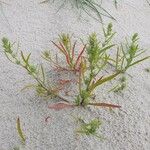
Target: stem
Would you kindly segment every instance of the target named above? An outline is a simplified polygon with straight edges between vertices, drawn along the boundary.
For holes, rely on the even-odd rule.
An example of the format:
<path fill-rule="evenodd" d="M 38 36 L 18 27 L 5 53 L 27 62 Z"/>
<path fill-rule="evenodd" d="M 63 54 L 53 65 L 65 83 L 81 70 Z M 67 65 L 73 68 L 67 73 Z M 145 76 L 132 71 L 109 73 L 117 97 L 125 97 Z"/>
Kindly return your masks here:
<path fill-rule="evenodd" d="M 59 98 L 64 101 L 66 102 L 70 102 L 68 100 L 57 94 L 52 92 L 52 90 L 47 88 L 45 84 L 44 86 L 44 83 L 43 83 L 33 74 L 30 75 L 39 83 L 41 87 L 47 91 L 47 93 Z M 20 65 L 24 68 L 29 72 L 31 71 L 25 66 L 21 64 Z"/>

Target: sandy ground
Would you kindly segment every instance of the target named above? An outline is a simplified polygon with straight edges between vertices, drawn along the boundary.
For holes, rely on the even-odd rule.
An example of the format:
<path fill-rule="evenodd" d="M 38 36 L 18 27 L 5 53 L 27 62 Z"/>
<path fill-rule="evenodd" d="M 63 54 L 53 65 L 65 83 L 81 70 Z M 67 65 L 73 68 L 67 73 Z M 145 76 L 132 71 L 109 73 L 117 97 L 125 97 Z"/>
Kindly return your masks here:
<path fill-rule="evenodd" d="M 7 60 L 2 52 L 2 48 L 0 46 L 0 130 L 0 150 L 12 150 L 14 146 L 20 145 L 20 140 L 16 131 L 16 120 L 18 116 L 20 117 L 24 132 L 27 138 L 26 145 L 24 149 L 29 150 L 150 150 L 150 79 L 150 75 L 144 71 L 144 68 L 150 67 L 150 62 L 148 61 L 129 70 L 129 72 L 133 77 L 128 80 L 129 84 L 127 89 L 121 94 L 107 93 L 107 87 L 100 88 L 97 92 L 97 100 L 101 100 L 118 104 L 122 106 L 121 110 L 115 110 L 113 113 L 106 109 L 90 109 L 92 110 L 74 109 L 63 110 L 58 112 L 48 109 L 48 104 L 55 101 L 50 100 L 46 102 L 42 98 L 38 98 L 33 91 L 20 92 L 20 89 L 25 85 L 32 82 L 32 79 L 27 75 L 25 71 L 20 68 L 18 68 Z M 100 33 L 101 27 L 100 23 L 84 15 L 80 18 L 80 14 L 75 9 L 71 10 L 69 4 L 56 13 L 58 7 L 57 3 L 52 5 L 51 3 L 41 5 L 39 4 L 40 0 L 6 0 L 7 5 L 4 4 L 0 5 L 0 40 L 4 35 L 14 41 L 18 41 L 19 39 L 21 49 L 28 52 L 32 52 L 32 57 L 35 61 L 40 57 L 39 53 L 44 49 L 50 49 L 51 47 L 50 40 L 57 38 L 57 35 L 64 32 L 74 33 L 75 38 L 85 38 L 86 35 L 94 31 Z M 116 40 L 118 43 L 124 40 L 124 36 L 129 36 L 135 32 L 139 32 L 141 45 L 148 50 L 146 54 L 150 54 L 150 8 L 145 0 L 123 0 L 119 1 L 118 10 L 116 10 L 111 2 L 113 0 L 107 0 L 104 5 L 116 18 L 118 22 L 114 22 L 114 27 L 118 34 Z M 98 133 L 104 136 L 106 139 L 102 141 L 92 137 L 81 136 L 77 137 L 74 130 L 77 128 L 75 121 L 71 115 L 80 116 L 86 116 L 87 121 L 92 118 L 97 117 L 104 121 Z M 49 121 L 47 123 L 43 120 L 50 115 Z M 106 23 L 111 20 L 105 20 Z"/>

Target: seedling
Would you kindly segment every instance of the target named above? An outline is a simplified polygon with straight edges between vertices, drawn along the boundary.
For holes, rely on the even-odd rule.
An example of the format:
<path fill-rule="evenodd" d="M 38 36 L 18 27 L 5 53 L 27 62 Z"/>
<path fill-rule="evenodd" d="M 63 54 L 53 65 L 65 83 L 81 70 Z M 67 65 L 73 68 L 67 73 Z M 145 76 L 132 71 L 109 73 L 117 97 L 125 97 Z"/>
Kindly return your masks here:
<path fill-rule="evenodd" d="M 89 136 L 94 136 L 101 139 L 103 138 L 97 133 L 97 131 L 100 127 L 102 123 L 99 119 L 94 119 L 87 123 L 81 118 L 78 118 L 78 122 L 80 123 L 80 127 L 81 128 L 77 129 L 77 133 L 83 134 Z"/>
<path fill-rule="evenodd" d="M 121 92 L 126 88 L 127 84 L 127 80 L 125 76 L 123 76 L 119 79 L 119 83 L 108 92 L 113 91 L 116 93 Z"/>

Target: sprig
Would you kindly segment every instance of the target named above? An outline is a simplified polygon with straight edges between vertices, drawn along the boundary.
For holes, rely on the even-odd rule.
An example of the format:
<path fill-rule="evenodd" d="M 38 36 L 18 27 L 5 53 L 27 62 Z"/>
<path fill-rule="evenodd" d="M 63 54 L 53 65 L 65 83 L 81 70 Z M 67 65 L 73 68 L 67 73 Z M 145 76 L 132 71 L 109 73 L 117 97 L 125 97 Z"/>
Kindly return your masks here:
<path fill-rule="evenodd" d="M 144 57 L 141 59 L 139 59 L 139 55 L 140 57 L 145 51 L 140 48 L 138 43 L 139 37 L 138 39 L 138 34 L 136 33 L 131 37 L 130 42 L 127 41 L 125 45 L 121 44 L 121 46 L 119 46 L 117 51 L 116 58 L 115 62 L 116 70 L 120 70 L 122 72 L 126 72 L 127 69 L 131 67 L 138 64 L 139 63 L 140 63 L 145 60 L 150 58 L 150 56 Z"/>
<path fill-rule="evenodd" d="M 31 58 L 31 53 L 25 56 L 25 53 L 24 55 L 23 51 L 18 52 L 18 50 L 16 51 L 13 50 L 14 46 L 15 43 L 11 43 L 7 38 L 3 38 L 2 41 L 2 45 L 4 49 L 4 53 L 8 59 L 9 60 L 13 63 L 18 65 L 25 69 L 30 76 L 36 81 L 36 84 L 29 85 L 24 88 L 24 89 L 32 87 L 33 89 L 34 87 L 39 96 L 50 97 L 57 97 L 64 101 L 65 101 L 69 102 L 64 98 L 62 97 L 58 94 L 58 90 L 55 89 L 59 89 L 59 87 L 55 88 L 52 88 L 52 85 L 48 84 L 45 73 L 45 69 L 44 69 L 43 65 L 39 65 L 31 63 L 30 56 Z"/>
<path fill-rule="evenodd" d="M 81 118 L 78 118 L 78 121 L 81 125 L 79 129 L 77 129 L 77 132 L 81 134 L 84 134 L 88 136 L 92 136 L 91 135 L 101 139 L 103 138 L 97 133 L 97 131 L 100 127 L 102 123 L 99 119 L 94 119 L 87 123 Z"/>
<path fill-rule="evenodd" d="M 114 79 L 118 76 L 125 73 L 129 68 L 134 66 L 141 62 L 150 58 L 150 56 L 139 58 L 145 51 L 141 50 L 138 43 L 138 34 L 136 33 L 132 36 L 130 42 L 126 41 L 126 43 L 119 46 L 114 45 L 116 44 L 111 44 L 112 42 L 113 37 L 115 34 L 112 29 L 112 24 L 109 24 L 106 29 L 103 30 L 104 36 L 104 42 L 100 42 L 97 37 L 95 33 L 90 35 L 88 41 L 87 47 L 86 48 L 88 64 L 88 70 L 82 72 L 83 68 L 82 67 L 84 65 L 81 65 L 81 74 L 80 72 L 79 83 L 79 93 L 77 96 L 76 101 L 75 101 L 77 105 L 87 106 L 88 105 L 102 106 L 101 104 L 95 103 L 91 103 L 93 93 L 96 88 Z M 113 73 L 109 73 L 109 75 L 102 75 L 99 77 L 97 76 L 101 73 L 106 69 L 108 65 L 110 65 L 114 68 L 114 72 Z M 108 54 L 108 51 L 115 47 L 116 46 L 117 47 L 116 51 L 117 51 L 115 59 Z M 117 85 L 113 90 L 117 91 L 116 92 L 124 89 L 126 85 L 123 81 L 121 85 Z M 116 105 L 118 107 L 117 108 L 121 107 Z M 115 109 L 115 105 L 111 105 L 114 106 Z"/>
<path fill-rule="evenodd" d="M 59 37 L 58 43 L 57 43 L 53 41 L 52 42 L 54 45 L 65 58 L 66 62 L 66 66 L 64 67 L 58 64 L 57 60 L 55 61 L 53 60 L 51 56 L 50 51 L 44 51 L 42 54 L 42 56 L 43 58 L 51 63 L 55 64 L 54 65 L 57 69 L 66 70 L 70 71 L 79 72 L 79 66 L 81 62 L 81 60 L 83 56 L 85 49 L 86 46 L 84 45 L 81 49 L 78 54 L 75 53 L 76 45 L 76 41 L 72 43 L 71 38 L 72 37 L 68 35 L 70 34 L 61 34 Z"/>
<path fill-rule="evenodd" d="M 20 118 L 18 116 L 17 121 L 17 131 L 20 138 L 23 144 L 25 144 L 26 140 L 25 135 L 24 135 L 21 127 Z"/>

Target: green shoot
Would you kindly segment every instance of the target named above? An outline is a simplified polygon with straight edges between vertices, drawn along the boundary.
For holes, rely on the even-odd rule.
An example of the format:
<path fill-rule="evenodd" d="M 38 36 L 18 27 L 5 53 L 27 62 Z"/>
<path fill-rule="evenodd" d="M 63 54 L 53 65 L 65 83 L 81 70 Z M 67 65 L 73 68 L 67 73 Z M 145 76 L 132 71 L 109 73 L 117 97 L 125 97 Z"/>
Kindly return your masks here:
<path fill-rule="evenodd" d="M 130 42 L 126 41 L 125 47 L 122 43 L 121 46 L 117 46 L 117 50 L 116 57 L 115 59 L 111 58 L 109 54 L 108 56 L 108 51 L 113 48 L 115 47 L 115 45 L 111 43 L 113 37 L 115 33 L 112 30 L 112 24 L 109 24 L 106 30 L 104 28 L 104 42 L 102 42 L 98 41 L 96 34 L 93 34 L 89 36 L 88 45 L 87 43 L 86 49 L 88 60 L 89 66 L 88 66 L 89 70 L 83 71 L 84 69 L 82 66 L 86 65 L 87 67 L 87 63 L 83 65 L 82 63 L 86 63 L 82 61 L 80 71 L 81 71 L 79 79 L 79 94 L 76 99 L 76 105 L 80 105 L 85 106 L 90 105 L 101 106 L 101 104 L 95 103 L 91 103 L 93 92 L 96 88 L 105 83 L 107 83 L 115 78 L 120 75 L 124 73 L 131 67 L 138 64 L 145 60 L 150 58 L 149 56 L 145 57 L 141 59 L 138 59 L 139 56 L 145 52 L 139 48 L 138 41 L 138 34 L 134 34 L 131 38 Z M 105 75 L 101 75 L 100 77 L 97 76 L 106 69 L 109 64 L 115 68 L 114 72 L 106 76 Z M 124 81 L 121 86 L 117 87 L 114 89 L 116 92 L 124 89 L 126 85 Z M 98 78 L 97 80 L 94 79 Z M 108 39 L 110 40 L 105 40 Z"/>
<path fill-rule="evenodd" d="M 5 54 L 8 60 L 17 65 L 20 66 L 25 69 L 30 76 L 36 81 L 36 84 L 33 84 L 25 87 L 24 89 L 32 87 L 35 88 L 36 91 L 39 96 L 49 97 L 54 98 L 52 97 L 57 97 L 64 101 L 68 101 L 62 97 L 58 94 L 59 90 L 56 90 L 60 88 L 59 87 L 54 89 L 53 87 L 52 89 L 52 85 L 49 85 L 46 78 L 45 71 L 44 67 L 41 65 L 34 64 L 30 62 L 31 53 L 29 53 L 26 57 L 25 54 L 24 55 L 23 51 L 18 52 L 18 50 L 16 51 L 13 50 L 14 46 L 15 43 L 11 43 L 7 38 L 3 38 L 2 41 L 4 50 L 4 54 Z"/>
<path fill-rule="evenodd" d="M 88 70 L 83 72 L 83 66 L 87 65 L 85 63 L 84 61 L 81 65 L 80 83 L 79 81 L 80 85 L 78 86 L 83 86 L 82 90 L 80 90 L 80 94 L 77 97 L 76 101 L 77 105 L 88 105 L 90 101 L 90 97 L 92 97 L 92 91 L 98 86 L 112 79 L 118 75 L 119 74 L 118 72 L 106 77 L 104 79 L 102 75 L 97 81 L 94 81 L 97 76 L 101 71 L 105 69 L 110 59 L 110 56 L 106 52 L 115 46 L 115 44 L 111 44 L 111 41 L 113 37 L 115 34 L 116 33 L 112 31 L 112 24 L 109 24 L 107 28 L 107 30 L 103 29 L 104 37 L 105 37 L 103 42 L 98 41 L 97 37 L 95 33 L 90 35 L 88 41 L 88 43 L 86 49 L 88 60 L 89 65 Z"/>
<path fill-rule="evenodd" d="M 109 91 L 109 92 L 112 91 L 116 93 L 122 92 L 126 87 L 127 85 L 126 77 L 124 76 L 122 76 L 119 80 L 119 84 L 118 84 Z"/>
<path fill-rule="evenodd" d="M 44 51 L 42 54 L 42 56 L 43 58 L 51 63 L 52 63 L 58 68 L 64 70 L 72 71 L 77 72 L 79 71 L 79 65 L 81 61 L 82 56 L 85 50 L 85 46 L 83 46 L 83 47 L 80 51 L 78 55 L 75 54 L 76 43 L 75 41 L 72 45 L 71 38 L 68 34 L 61 34 L 59 37 L 59 41 L 57 45 L 56 43 L 52 41 L 52 42 L 56 47 L 63 56 L 64 54 L 65 60 L 66 58 L 67 66 L 65 67 L 59 66 L 58 63 L 51 58 L 51 55 L 49 51 Z"/>
<path fill-rule="evenodd" d="M 99 119 L 94 119 L 92 120 L 88 123 L 86 123 L 83 119 L 79 118 L 78 119 L 78 120 L 81 125 L 79 129 L 77 129 L 77 132 L 81 134 L 84 134 L 88 136 L 92 136 L 91 135 L 101 139 L 103 138 L 99 135 L 98 135 L 97 131 L 100 127 L 102 123 Z"/>
<path fill-rule="evenodd" d="M 150 56 L 145 57 L 141 59 L 138 59 L 138 57 L 142 55 L 145 51 L 141 50 L 138 44 L 138 34 L 136 33 L 131 37 L 130 42 L 127 41 L 125 45 L 121 44 L 121 46 L 119 46 L 117 51 L 115 64 L 116 68 L 116 70 L 123 72 L 126 72 L 127 69 L 131 67 L 140 63 L 145 60 L 150 58 Z"/>
<path fill-rule="evenodd" d="M 20 138 L 23 144 L 25 144 L 26 140 L 26 139 L 23 133 L 20 122 L 20 118 L 18 116 L 17 123 L 17 131 Z"/>

